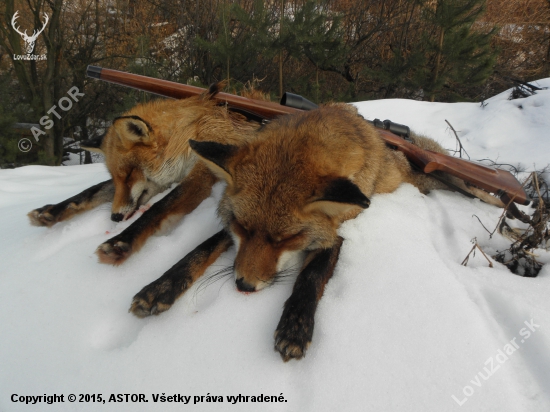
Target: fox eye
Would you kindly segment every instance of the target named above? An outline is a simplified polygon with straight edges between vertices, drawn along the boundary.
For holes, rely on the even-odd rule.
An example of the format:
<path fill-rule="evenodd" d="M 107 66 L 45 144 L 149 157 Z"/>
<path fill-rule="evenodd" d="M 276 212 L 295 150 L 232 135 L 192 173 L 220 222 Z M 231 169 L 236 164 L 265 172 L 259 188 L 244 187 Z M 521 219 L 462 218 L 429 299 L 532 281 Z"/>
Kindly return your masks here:
<path fill-rule="evenodd" d="M 280 246 L 285 243 L 290 242 L 296 239 L 301 236 L 304 232 L 304 230 L 303 230 L 293 233 L 288 233 L 283 235 L 269 236 L 268 237 L 268 241 L 274 245 L 275 246 Z"/>
<path fill-rule="evenodd" d="M 144 189 L 138 199 L 137 205 L 142 205 L 146 202 L 144 200 L 148 192 L 148 189 Z"/>
<path fill-rule="evenodd" d="M 134 171 L 134 169 L 131 169 L 126 175 L 125 180 L 125 184 L 129 186 L 131 186 L 132 182 L 131 181 L 132 175 Z"/>
<path fill-rule="evenodd" d="M 270 243 L 274 246 L 280 246 L 283 242 L 284 239 L 283 238 L 279 236 L 275 236 L 273 237 L 268 235 L 267 239 L 269 243 Z"/>
<path fill-rule="evenodd" d="M 235 231 L 236 232 L 240 235 L 244 237 L 249 237 L 253 236 L 254 232 L 242 224 L 240 223 L 234 218 L 232 221 L 232 224 Z"/>

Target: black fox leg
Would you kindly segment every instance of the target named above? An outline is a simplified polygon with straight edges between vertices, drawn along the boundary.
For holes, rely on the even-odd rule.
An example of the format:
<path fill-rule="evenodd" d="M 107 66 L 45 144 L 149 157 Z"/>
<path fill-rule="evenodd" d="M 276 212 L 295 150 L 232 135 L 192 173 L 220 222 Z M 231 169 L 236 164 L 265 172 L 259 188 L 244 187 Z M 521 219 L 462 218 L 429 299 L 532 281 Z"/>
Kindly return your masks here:
<path fill-rule="evenodd" d="M 343 239 L 339 237 L 333 248 L 317 251 L 298 276 L 291 295 L 285 303 L 282 316 L 275 332 L 275 350 L 279 352 L 285 362 L 293 358 L 298 359 L 303 357 L 312 339 L 314 324 L 314 317 L 317 305 L 323 294 L 325 286 L 333 274 L 338 258 Z"/>
<path fill-rule="evenodd" d="M 39 226 L 44 226 L 51 227 L 56 223 L 62 221 L 67 220 L 78 214 L 96 207 L 102 204 L 113 200 L 115 190 L 114 185 L 112 180 L 108 180 L 95 185 L 72 197 L 54 205 L 47 205 L 29 212 L 28 216 L 32 225 Z"/>
<path fill-rule="evenodd" d="M 182 259 L 158 279 L 148 285 L 135 295 L 130 310 L 135 315 L 141 318 L 151 315 L 160 313 L 169 309 L 178 297 L 182 295 L 205 271 L 216 259 L 232 245 L 232 238 L 224 229 L 201 244 Z"/>
<path fill-rule="evenodd" d="M 192 211 L 205 199 L 210 195 L 212 187 L 217 179 L 203 164 L 197 164 L 192 171 L 178 186 L 162 199 L 156 203 L 131 225 L 122 232 L 99 246 L 96 252 L 101 263 L 118 265 L 122 263 L 133 253 L 138 251 L 145 243 L 149 237 L 164 227 L 172 225 L 184 216 Z"/>
<path fill-rule="evenodd" d="M 110 264 L 118 265 L 124 262 L 131 254 L 139 249 L 145 241 L 149 234 L 157 229 L 159 220 L 166 218 L 173 206 L 181 196 L 182 188 L 181 183 L 166 196 L 154 204 L 144 212 L 142 216 L 119 234 L 108 240 L 99 246 L 96 251 L 100 262 Z M 140 237 L 144 240 L 138 245 L 137 241 Z"/>

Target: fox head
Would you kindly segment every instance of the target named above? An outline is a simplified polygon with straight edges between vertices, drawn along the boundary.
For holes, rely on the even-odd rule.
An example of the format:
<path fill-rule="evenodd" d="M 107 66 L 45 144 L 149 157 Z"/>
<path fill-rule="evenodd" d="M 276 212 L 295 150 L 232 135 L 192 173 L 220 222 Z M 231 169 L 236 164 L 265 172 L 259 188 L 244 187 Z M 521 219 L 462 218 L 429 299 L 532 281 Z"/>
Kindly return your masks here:
<path fill-rule="evenodd" d="M 87 150 L 104 153 L 106 165 L 112 177 L 115 188 L 115 194 L 113 199 L 111 219 L 117 222 L 128 218 L 142 205 L 151 199 L 155 195 L 164 189 L 162 183 L 152 178 L 151 162 L 154 160 L 158 146 L 156 132 L 149 122 L 140 116 L 131 114 L 115 118 L 112 125 L 104 136 L 83 143 L 83 147 Z"/>
<path fill-rule="evenodd" d="M 220 202 L 218 212 L 226 229 L 232 236 L 237 252 L 234 265 L 237 288 L 245 292 L 257 291 L 269 285 L 287 270 L 301 269 L 292 265 L 300 264 L 310 251 L 332 247 L 337 240 L 337 229 L 343 221 L 354 217 L 363 209 L 369 207 L 369 200 L 353 180 L 365 163 L 364 152 L 335 136 L 326 135 L 324 123 L 318 124 L 316 114 L 309 113 L 297 116 L 285 116 L 263 127 L 241 145 L 223 144 L 211 141 L 190 141 L 191 147 L 212 171 L 216 175 L 227 182 L 226 190 Z"/>
<path fill-rule="evenodd" d="M 111 219 L 115 221 L 126 220 L 142 205 L 149 201 L 152 197 L 168 188 L 171 184 L 181 181 L 192 168 L 196 160 L 188 144 L 189 138 L 195 136 L 194 122 L 207 111 L 212 104 L 208 101 L 193 98 L 179 101 L 158 100 L 145 104 L 138 105 L 123 115 L 114 119 L 112 124 L 105 135 L 82 143 L 84 149 L 101 153 L 105 156 L 105 162 L 114 182 L 115 194 L 113 199 Z"/>

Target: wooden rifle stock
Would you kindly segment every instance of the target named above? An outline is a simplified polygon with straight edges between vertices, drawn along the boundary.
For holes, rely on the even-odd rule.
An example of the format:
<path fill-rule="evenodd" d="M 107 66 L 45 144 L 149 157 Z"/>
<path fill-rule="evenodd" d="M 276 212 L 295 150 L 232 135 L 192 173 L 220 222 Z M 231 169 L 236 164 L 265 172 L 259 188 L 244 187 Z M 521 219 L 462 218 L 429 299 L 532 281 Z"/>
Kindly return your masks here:
<path fill-rule="evenodd" d="M 530 201 L 523 188 L 510 172 L 503 170 L 491 168 L 465 160 L 422 149 L 388 130 L 377 128 L 381 136 L 387 144 L 396 148 L 404 153 L 409 161 L 428 174 L 437 170 L 448 173 L 480 188 L 499 196 L 505 204 L 513 201 L 526 206 Z M 178 99 L 193 97 L 204 93 L 207 89 L 120 71 L 93 66 L 88 66 L 86 74 L 90 77 L 171 98 Z M 213 98 L 220 102 L 266 119 L 272 119 L 281 115 L 299 113 L 303 110 L 270 102 L 247 98 L 219 91 Z"/>
<path fill-rule="evenodd" d="M 477 187 L 489 192 L 493 193 L 500 198 L 506 204 L 512 201 L 519 204 L 525 205 L 531 203 L 522 186 L 510 172 L 499 169 L 487 167 L 481 164 L 431 151 L 422 149 L 402 138 L 386 130 L 379 130 L 379 132 L 387 144 L 394 146 L 405 154 L 410 162 L 428 174 L 434 171 L 442 171 L 459 178 Z"/>

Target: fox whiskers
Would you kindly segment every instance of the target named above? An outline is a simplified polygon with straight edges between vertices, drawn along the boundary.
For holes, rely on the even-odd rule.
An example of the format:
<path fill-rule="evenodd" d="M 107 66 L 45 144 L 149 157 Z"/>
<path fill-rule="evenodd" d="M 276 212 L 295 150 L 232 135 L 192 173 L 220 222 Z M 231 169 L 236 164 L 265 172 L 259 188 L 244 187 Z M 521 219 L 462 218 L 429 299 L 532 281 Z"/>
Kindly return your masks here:
<path fill-rule="evenodd" d="M 301 266 L 300 264 L 295 264 L 287 268 L 276 273 L 272 279 L 268 282 L 264 281 L 260 279 L 259 280 L 264 283 L 268 283 L 267 287 L 275 286 L 273 285 L 278 284 L 282 284 L 293 283 L 297 274 L 299 273 Z"/>
<path fill-rule="evenodd" d="M 233 275 L 234 266 L 227 266 L 211 274 L 202 277 L 198 282 L 194 295 L 196 296 L 200 293 L 207 289 L 206 288 L 224 278 L 226 278 L 220 287 L 221 288 L 227 281 L 231 279 L 231 275 Z"/>

